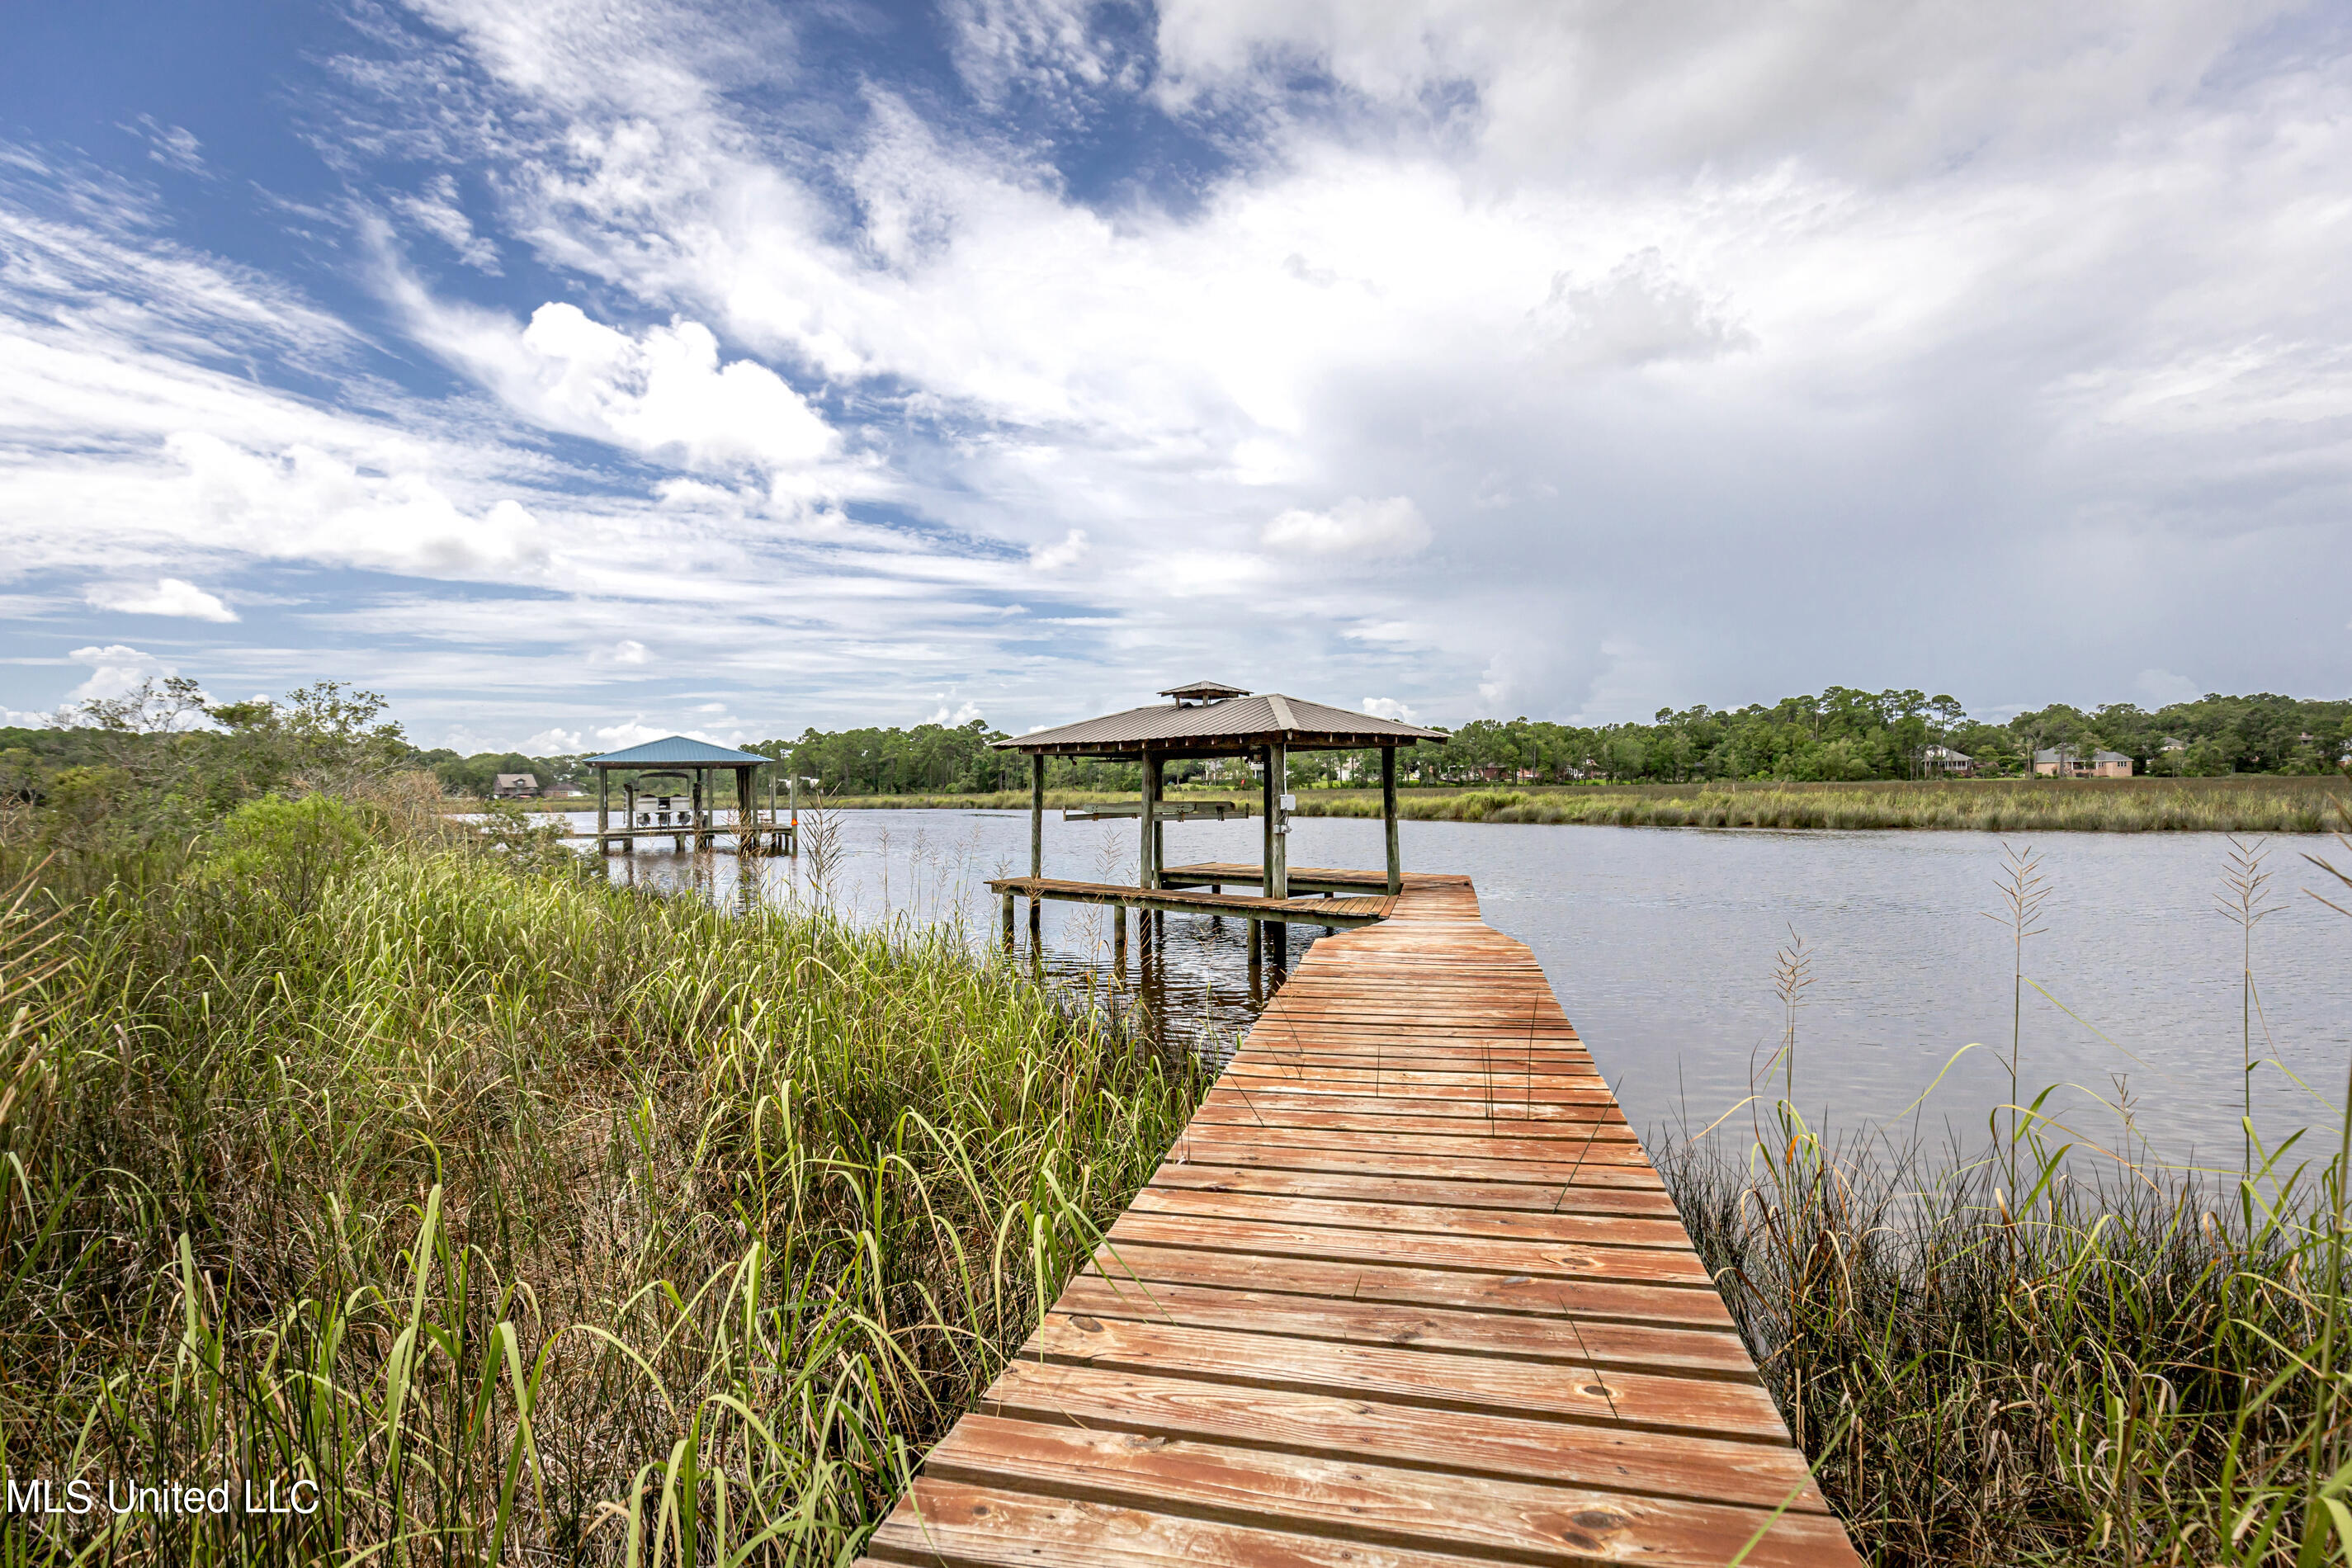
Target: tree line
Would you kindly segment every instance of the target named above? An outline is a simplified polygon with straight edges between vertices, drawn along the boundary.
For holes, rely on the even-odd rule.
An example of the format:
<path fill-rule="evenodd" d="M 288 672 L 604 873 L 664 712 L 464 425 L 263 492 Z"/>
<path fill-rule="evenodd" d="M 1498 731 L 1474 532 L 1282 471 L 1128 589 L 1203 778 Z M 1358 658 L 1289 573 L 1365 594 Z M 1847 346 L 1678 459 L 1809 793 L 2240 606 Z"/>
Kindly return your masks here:
<path fill-rule="evenodd" d="M 1938 749 L 1965 755 L 1978 775 L 2018 776 L 2037 749 L 2120 752 L 2140 774 L 2322 773 L 2346 766 L 2352 754 L 2352 700 L 2215 694 L 2148 710 L 2126 702 L 2084 710 L 2059 703 L 1997 721 L 1972 718 L 1948 695 L 1830 687 L 1822 692 L 1736 709 L 1660 709 L 1652 721 L 1582 726 L 1530 719 L 1474 720 L 1450 731 L 1448 744 L 1401 752 L 1401 783 L 1415 785 L 1494 782 L 1892 781 L 1936 774 Z M 417 749 L 383 716 L 383 699 L 322 681 L 277 703 L 209 704 L 191 681 L 154 682 L 124 698 L 81 705 L 60 728 L 0 730 L 0 795 L 97 795 L 168 755 L 184 789 L 244 792 L 301 777 L 364 733 L 371 767 L 429 769 L 451 795 L 487 796 L 496 773 L 531 773 L 542 787 L 593 784 L 580 757 Z M 1028 759 L 992 746 L 1006 734 L 978 719 L 960 725 L 873 726 L 760 741 L 745 748 L 784 763 L 823 793 L 842 795 L 968 795 L 1025 789 Z M 1290 759 L 1289 787 L 1346 786 L 1377 781 L 1377 752 L 1302 752 Z M 1054 789 L 1136 791 L 1141 781 L 1136 763 L 1051 758 L 1047 783 Z M 1239 760 L 1171 763 L 1171 783 L 1252 787 L 1255 774 Z"/>
<path fill-rule="evenodd" d="M 1717 779 L 1801 782 L 1887 780 L 1937 776 L 1956 752 L 1978 776 L 2016 776 L 2027 772 L 2035 751 L 2066 748 L 2086 760 L 2101 750 L 2125 754 L 2139 774 L 2205 776 L 2236 773 L 2321 773 L 2342 767 L 2352 746 L 2352 701 L 2215 694 L 2148 710 L 2128 702 L 2088 710 L 2058 703 L 1998 721 L 1973 719 L 1951 697 L 1894 689 L 1874 692 L 1832 686 L 1822 692 L 1733 710 L 1659 710 L 1652 722 L 1584 727 L 1523 719 L 1471 721 L 1454 732 L 1438 771 L 1452 778 L 1526 776 L 1545 781 L 1684 782 Z"/>

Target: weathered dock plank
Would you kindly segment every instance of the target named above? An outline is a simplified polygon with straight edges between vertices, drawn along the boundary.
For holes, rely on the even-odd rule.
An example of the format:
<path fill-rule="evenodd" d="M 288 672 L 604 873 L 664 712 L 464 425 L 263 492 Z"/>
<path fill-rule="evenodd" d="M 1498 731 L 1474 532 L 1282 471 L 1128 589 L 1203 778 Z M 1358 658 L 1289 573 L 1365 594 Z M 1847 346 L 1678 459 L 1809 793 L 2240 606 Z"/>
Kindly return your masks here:
<path fill-rule="evenodd" d="M 1319 942 L 1258 1021 L 1161 1165 L 982 1400 L 938 1446 L 869 1546 L 870 1561 L 902 1565 L 1227 1564 L 1234 1568 L 1460 1568 L 1473 1563 L 1721 1564 L 1852 1564 L 1860 1562 L 1795 1448 L 1655 1173 L 1527 949 L 1484 924 L 1468 879 L 1412 875 L 1381 923 Z M 1171 880 L 1248 885 L 1255 867 L 1171 868 Z M 1308 868 L 1293 873 L 1343 895 L 1380 876 Z"/>

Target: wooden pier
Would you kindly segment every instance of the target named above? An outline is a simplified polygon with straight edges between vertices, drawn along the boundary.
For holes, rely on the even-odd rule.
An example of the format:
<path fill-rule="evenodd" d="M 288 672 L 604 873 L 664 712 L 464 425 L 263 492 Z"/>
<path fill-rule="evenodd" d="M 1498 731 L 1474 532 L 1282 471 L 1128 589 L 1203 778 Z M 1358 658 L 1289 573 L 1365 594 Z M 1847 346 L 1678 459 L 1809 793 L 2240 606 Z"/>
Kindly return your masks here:
<path fill-rule="evenodd" d="M 1208 1564 L 1214 1568 L 1464 1568 L 1465 1564 L 1841 1565 L 1860 1561 L 1810 1477 L 1654 1170 L 1527 948 L 1485 925 L 1467 878 L 1407 874 L 1389 920 L 1319 942 L 1257 1022 L 1161 1166 L 982 1402 L 939 1443 L 868 1548 L 868 1562 L 959 1568 Z M 1208 883 L 1254 867 L 1174 868 L 1168 879 Z M 1291 886 L 1341 883 L 1349 873 L 1300 871 Z"/>
<path fill-rule="evenodd" d="M 1169 912 L 1221 915 L 1279 923 L 1320 924 L 1336 930 L 1369 925 L 1389 918 L 1397 900 L 1384 896 L 1272 899 L 1257 896 L 1030 877 L 992 879 L 985 885 L 1003 900 L 1006 929 L 1012 930 L 1013 899 L 1025 896 L 1034 905 L 1045 901 L 1067 901 Z"/>

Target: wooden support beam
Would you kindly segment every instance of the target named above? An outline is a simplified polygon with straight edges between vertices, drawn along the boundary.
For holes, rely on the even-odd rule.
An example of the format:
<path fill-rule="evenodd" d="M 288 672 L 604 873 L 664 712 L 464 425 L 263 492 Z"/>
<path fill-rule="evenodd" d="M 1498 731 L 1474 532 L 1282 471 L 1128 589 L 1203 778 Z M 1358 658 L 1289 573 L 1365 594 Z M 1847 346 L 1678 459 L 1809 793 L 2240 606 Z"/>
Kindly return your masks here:
<path fill-rule="evenodd" d="M 1283 804 L 1286 789 L 1286 746 L 1276 744 L 1268 746 L 1269 763 L 1268 774 L 1275 790 L 1271 812 L 1271 851 L 1269 862 L 1267 896 L 1280 899 L 1288 897 L 1286 861 L 1286 841 L 1290 824 Z"/>
<path fill-rule="evenodd" d="M 609 845 L 604 836 L 609 831 L 609 794 L 610 773 L 608 768 L 599 767 L 595 770 L 598 781 L 598 852 L 600 857 L 608 851 Z"/>
<path fill-rule="evenodd" d="M 1385 833 L 1387 890 L 1390 896 L 1400 896 L 1402 890 L 1402 880 L 1396 782 L 1396 748 L 1391 745 L 1381 747 L 1381 764 L 1383 817 Z"/>
<path fill-rule="evenodd" d="M 1008 890 L 1002 896 L 1002 917 L 1003 943 L 1007 953 L 1013 952 L 1015 946 L 1015 896 Z"/>
<path fill-rule="evenodd" d="M 1160 754 L 1147 752 L 1141 758 L 1141 832 L 1139 852 L 1139 885 L 1149 889 L 1159 887 L 1160 836 L 1158 814 L 1164 785 L 1164 760 Z"/>
<path fill-rule="evenodd" d="M 1262 866 L 1262 893 L 1267 897 L 1274 897 L 1274 876 L 1276 832 L 1278 795 L 1274 760 L 1275 748 L 1267 747 L 1263 753 Z"/>
<path fill-rule="evenodd" d="M 1046 760 L 1043 753 L 1036 753 L 1032 760 L 1032 814 L 1030 841 L 1030 876 L 1043 877 L 1043 827 L 1045 795 Z"/>

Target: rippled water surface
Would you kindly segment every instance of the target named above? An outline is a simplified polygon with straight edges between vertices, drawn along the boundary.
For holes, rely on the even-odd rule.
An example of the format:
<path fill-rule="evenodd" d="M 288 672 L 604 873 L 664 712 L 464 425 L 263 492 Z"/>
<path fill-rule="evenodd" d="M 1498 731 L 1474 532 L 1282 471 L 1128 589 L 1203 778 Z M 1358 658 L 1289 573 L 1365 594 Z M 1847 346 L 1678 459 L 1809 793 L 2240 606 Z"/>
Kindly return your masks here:
<path fill-rule="evenodd" d="M 1528 942 L 1638 1128 L 1705 1123 L 1740 1100 L 1783 1026 L 1771 980 L 1776 951 L 1801 934 L 1813 957 L 1795 1058 L 1798 1102 L 1847 1129 L 1900 1115 L 1973 1142 L 1991 1108 L 2006 1100 L 2012 1003 L 2011 937 L 2000 913 L 2002 840 L 1981 833 L 1720 831 L 1408 822 L 1401 826 L 1408 868 L 1468 873 L 1490 923 Z M 2122 1099 L 2140 1132 L 2168 1155 L 2238 1158 L 2242 1047 L 2239 930 L 2214 910 L 2230 845 L 2217 835 L 2082 835 L 2033 838 L 2049 891 L 2040 935 L 2027 942 L 2021 1077 L 2030 1092 L 2056 1082 L 2064 1122 L 2088 1140 L 2116 1141 Z M 2352 861 L 2332 839 L 2270 840 L 2275 910 L 2255 930 L 2254 961 L 2263 1016 L 2254 1022 L 2256 1121 L 2270 1133 L 2333 1118 L 2352 1050 L 2352 922 L 2302 892 L 2325 884 L 2305 853 Z M 858 919 L 963 920 L 976 941 L 995 940 L 997 912 L 983 880 L 1026 868 L 1028 818 L 1018 813 L 841 812 L 834 900 Z M 1108 911 L 1049 904 L 1045 932 L 1050 973 L 1124 1007 L 1139 994 L 1156 1004 L 1168 1037 L 1212 1053 L 1230 1046 L 1275 974 L 1252 974 L 1241 921 L 1165 916 L 1160 940 L 1129 949 L 1124 985 L 1110 985 Z M 615 881 L 701 890 L 720 900 L 808 899 L 810 858 L 760 860 L 663 851 L 610 858 Z M 1132 881 L 1135 823 L 1047 821 L 1047 874 Z M 1293 864 L 1367 867 L 1381 863 L 1378 822 L 1307 818 L 1295 822 Z M 1170 861 L 1256 860 L 1257 823 L 1194 823 L 1167 828 Z M 1290 926 L 1294 964 L 1317 930 Z"/>

